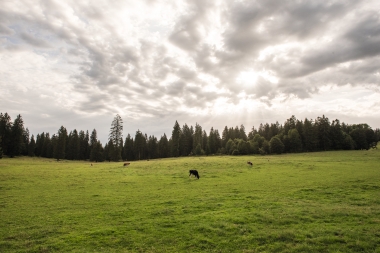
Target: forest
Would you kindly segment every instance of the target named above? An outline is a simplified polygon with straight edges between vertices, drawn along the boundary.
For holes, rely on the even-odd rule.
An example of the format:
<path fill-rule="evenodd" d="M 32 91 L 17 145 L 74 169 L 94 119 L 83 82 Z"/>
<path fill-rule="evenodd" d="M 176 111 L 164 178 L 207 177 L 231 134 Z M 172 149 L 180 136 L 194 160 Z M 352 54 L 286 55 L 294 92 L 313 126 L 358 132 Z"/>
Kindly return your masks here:
<path fill-rule="evenodd" d="M 53 134 L 43 132 L 36 135 L 30 135 L 28 128 L 24 126 L 23 118 L 19 113 L 13 122 L 8 113 L 0 113 L 0 157 L 33 156 L 59 159 L 78 160 L 87 160 L 95 162 L 129 160 L 127 161 L 187 156 L 218 155 L 238 155 L 259 154 L 264 155 L 273 154 L 309 152 L 336 150 L 358 150 L 376 148 L 377 143 L 380 139 L 380 128 L 373 129 L 367 124 L 348 124 L 341 122 L 337 119 L 331 121 L 324 115 L 314 120 L 310 119 L 299 120 L 293 115 L 282 124 L 277 123 L 270 123 L 260 124 L 258 128 L 252 127 L 248 134 L 243 125 L 232 127 L 225 126 L 221 134 L 212 127 L 208 133 L 197 122 L 194 127 L 186 124 L 182 126 L 176 121 L 169 137 L 163 134 L 159 139 L 153 135 L 148 135 L 137 130 L 134 137 L 128 133 L 123 140 L 123 119 L 117 114 L 111 124 L 109 135 L 109 141 L 104 145 L 98 140 L 96 128 L 92 132 L 74 129 L 69 132 L 63 125 Z"/>

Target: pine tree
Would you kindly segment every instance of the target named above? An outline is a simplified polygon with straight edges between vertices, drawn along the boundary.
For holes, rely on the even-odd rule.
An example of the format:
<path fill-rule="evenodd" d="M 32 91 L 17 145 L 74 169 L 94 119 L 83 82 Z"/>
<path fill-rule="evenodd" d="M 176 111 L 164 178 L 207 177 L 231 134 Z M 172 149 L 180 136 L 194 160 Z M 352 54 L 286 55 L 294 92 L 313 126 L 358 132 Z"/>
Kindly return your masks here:
<path fill-rule="evenodd" d="M 1 160 L 3 156 L 2 145 L 2 138 L 0 135 L 0 158 Z"/>
<path fill-rule="evenodd" d="M 172 131 L 172 138 L 171 136 L 172 142 L 172 156 L 177 157 L 180 155 L 180 139 L 181 129 L 177 121 L 176 121 Z"/>
<path fill-rule="evenodd" d="M 164 134 L 160 139 L 158 144 L 159 148 L 159 157 L 164 158 L 168 157 L 169 155 L 169 143 L 166 134 Z"/>
<path fill-rule="evenodd" d="M 59 130 L 58 129 L 57 137 L 54 149 L 54 158 L 58 161 L 65 158 L 66 146 L 67 135 L 67 131 L 65 127 L 61 126 Z"/>
<path fill-rule="evenodd" d="M 145 159 L 146 143 L 146 139 L 145 137 L 139 129 L 136 133 L 134 141 L 134 151 L 135 159 L 140 160 Z"/>
<path fill-rule="evenodd" d="M 111 155 L 110 153 L 112 161 L 117 161 L 122 159 L 121 155 L 122 149 L 122 145 L 123 141 L 122 137 L 123 131 L 123 121 L 121 117 L 117 114 L 111 124 L 111 126 L 109 136 L 109 141 L 111 141 L 113 145 L 113 149 Z"/>
<path fill-rule="evenodd" d="M 4 114 L 0 113 L 0 136 L 2 140 L 2 142 L 1 146 L 3 154 L 8 154 L 8 146 L 10 141 L 11 135 L 11 130 L 12 126 L 11 117 L 6 113 Z"/>
<path fill-rule="evenodd" d="M 11 135 L 9 147 L 9 155 L 11 158 L 15 156 L 20 155 L 22 151 L 23 141 L 23 134 L 25 130 L 24 127 L 22 118 L 20 114 L 16 117 L 16 118 L 11 128 Z"/>
<path fill-rule="evenodd" d="M 32 135 L 30 141 L 28 149 L 28 156 L 34 157 L 35 155 L 35 148 L 36 144 L 35 142 L 34 135 Z"/>
<path fill-rule="evenodd" d="M 130 134 L 128 134 L 125 140 L 125 142 L 123 148 L 123 159 L 129 161 L 134 160 L 134 155 L 133 151 L 134 147 L 134 142 L 133 138 L 131 138 Z"/>
<path fill-rule="evenodd" d="M 92 146 L 90 156 L 90 161 L 100 162 L 103 161 L 103 151 L 104 151 L 101 143 L 99 142 L 101 141 L 96 141 L 96 143 L 93 143 Z"/>

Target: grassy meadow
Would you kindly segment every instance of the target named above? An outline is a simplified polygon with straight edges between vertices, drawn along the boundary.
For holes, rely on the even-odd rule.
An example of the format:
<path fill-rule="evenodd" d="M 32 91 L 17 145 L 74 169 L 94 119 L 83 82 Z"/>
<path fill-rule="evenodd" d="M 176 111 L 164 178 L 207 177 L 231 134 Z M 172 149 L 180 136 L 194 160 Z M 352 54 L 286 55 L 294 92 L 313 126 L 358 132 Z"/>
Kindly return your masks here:
<path fill-rule="evenodd" d="M 24 157 L 11 159 L 7 158 L 0 159 L 0 252 L 380 252 L 380 154 L 380 150 L 305 153 L 270 156 L 230 156 L 190 157 L 133 162 L 127 167 L 122 167 L 123 163 L 99 163 L 64 161 L 57 162 L 52 159 L 30 158 Z M 189 178 L 189 169 L 197 169 L 201 179 Z M 246 165 L 250 160 L 254 166 Z"/>

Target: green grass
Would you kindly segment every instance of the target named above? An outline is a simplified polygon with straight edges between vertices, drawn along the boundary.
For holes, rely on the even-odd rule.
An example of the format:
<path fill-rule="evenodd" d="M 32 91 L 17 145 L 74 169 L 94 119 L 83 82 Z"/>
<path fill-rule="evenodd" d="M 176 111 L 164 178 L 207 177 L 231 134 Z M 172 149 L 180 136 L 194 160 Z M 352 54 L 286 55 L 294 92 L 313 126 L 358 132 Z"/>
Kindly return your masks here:
<path fill-rule="evenodd" d="M 36 158 L 0 159 L 0 252 L 380 252 L 380 179 L 380 150 L 328 152 L 267 156 L 215 157 L 194 157 L 133 162 L 126 168 L 120 163 L 98 163 L 61 161 Z M 188 177 L 188 169 L 197 169 L 201 175 L 199 180 Z M 252 168 L 245 163 L 249 160 L 253 162 Z"/>

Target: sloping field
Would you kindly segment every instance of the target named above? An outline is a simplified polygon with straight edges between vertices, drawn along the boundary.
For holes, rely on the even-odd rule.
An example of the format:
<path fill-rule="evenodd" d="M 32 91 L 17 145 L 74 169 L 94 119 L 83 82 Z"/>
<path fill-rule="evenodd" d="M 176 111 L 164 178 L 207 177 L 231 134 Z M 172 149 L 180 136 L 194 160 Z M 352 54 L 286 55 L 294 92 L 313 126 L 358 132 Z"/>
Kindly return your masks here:
<path fill-rule="evenodd" d="M 380 150 L 363 151 L 325 152 L 273 156 L 207 157 L 191 157 L 133 162 L 127 167 L 122 167 L 123 163 L 105 163 L 73 162 L 34 158 L 0 159 L 0 252 L 264 252 L 380 252 Z M 191 168 L 198 170 L 201 179 L 189 178 L 188 172 Z M 251 161 L 253 166 L 248 166 L 247 161 Z"/>

